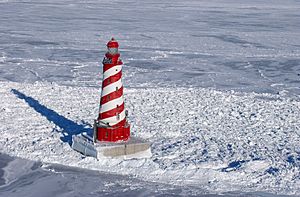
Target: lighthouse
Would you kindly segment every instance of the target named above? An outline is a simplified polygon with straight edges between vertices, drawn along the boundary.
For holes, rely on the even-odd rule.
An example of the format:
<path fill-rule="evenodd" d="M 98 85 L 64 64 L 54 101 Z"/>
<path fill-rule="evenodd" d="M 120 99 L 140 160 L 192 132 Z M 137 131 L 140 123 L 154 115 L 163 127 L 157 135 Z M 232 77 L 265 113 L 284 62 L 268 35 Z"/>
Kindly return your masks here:
<path fill-rule="evenodd" d="M 150 143 L 139 137 L 134 136 L 130 136 L 130 126 L 127 120 L 127 111 L 125 108 L 125 104 L 123 94 L 122 71 L 123 61 L 120 59 L 119 44 L 113 37 L 107 44 L 107 51 L 102 62 L 103 66 L 101 94 L 100 96 L 99 113 L 96 120 L 95 118 L 92 136 L 91 133 L 83 132 L 77 135 L 72 135 L 72 148 L 84 155 L 94 157 L 98 159 L 105 157 L 115 157 L 138 158 L 148 158 L 152 156 Z"/>
<path fill-rule="evenodd" d="M 94 126 L 95 126 L 96 130 L 94 134 L 96 139 L 100 141 L 114 142 L 122 140 L 125 141 L 130 137 L 130 126 L 127 120 L 127 112 L 125 109 L 123 94 L 122 73 L 122 68 L 123 64 L 121 58 L 120 60 L 119 46 L 118 42 L 113 38 L 107 43 L 107 51 L 103 60 L 103 75 L 101 97 L 100 101 L 99 114 Z"/>

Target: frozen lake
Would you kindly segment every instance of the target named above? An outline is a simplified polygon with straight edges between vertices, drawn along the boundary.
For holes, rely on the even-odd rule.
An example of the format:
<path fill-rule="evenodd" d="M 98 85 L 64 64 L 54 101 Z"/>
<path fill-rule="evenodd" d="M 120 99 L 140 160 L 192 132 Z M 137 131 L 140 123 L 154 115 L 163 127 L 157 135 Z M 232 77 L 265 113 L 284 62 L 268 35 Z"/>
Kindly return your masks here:
<path fill-rule="evenodd" d="M 127 87 L 174 86 L 199 86 L 230 90 L 264 92 L 298 95 L 300 83 L 300 2 L 296 0 L 246 1 L 229 0 L 219 1 L 176 0 L 172 1 L 163 0 L 159 1 L 153 0 L 142 1 L 128 0 L 107 0 L 65 1 L 0 0 L 0 80 L 7 80 L 21 82 L 47 81 L 76 86 L 99 86 L 101 78 L 99 73 L 106 42 L 113 36 L 119 40 L 121 47 L 121 55 L 127 65 L 124 69 L 124 83 Z"/>
<path fill-rule="evenodd" d="M 37 197 L 42 196 L 47 197 L 60 196 L 58 197 L 77 196 L 79 195 L 84 196 L 161 196 L 166 195 L 170 196 L 187 195 L 199 195 L 199 191 L 189 188 L 179 187 L 157 183 L 146 182 L 132 177 L 101 173 L 97 171 L 93 171 L 84 169 L 68 167 L 60 165 L 50 164 L 49 165 L 18 158 L 13 158 L 6 155 L 0 154 L 0 196 L 13 197 L 23 196 L 24 197 Z M 213 195 L 202 195 L 208 197 Z"/>
<path fill-rule="evenodd" d="M 142 1 L 132 0 L 55 0 L 51 1 L 15 0 L 0 0 L 0 81 L 10 81 L 23 83 L 48 82 L 75 87 L 99 87 L 101 83 L 102 59 L 106 49 L 105 43 L 113 36 L 119 41 L 121 54 L 124 62 L 124 85 L 134 92 L 135 88 L 171 88 L 203 87 L 209 89 L 278 94 L 284 97 L 300 97 L 300 1 L 296 0 L 245 1 L 231 0 L 189 0 L 185 1 L 149 0 Z M 40 190 L 50 196 L 99 195 L 119 196 L 178 195 L 203 195 L 199 188 L 180 186 L 173 186 L 144 181 L 128 176 L 113 175 L 59 165 L 53 165 L 13 158 L 0 154 L 0 196 L 24 196 L 24 190 L 28 196 L 41 195 L 29 192 Z M 287 165 L 288 167 L 271 168 L 272 183 L 280 185 L 277 192 L 286 192 L 295 193 L 296 189 L 288 184 L 292 181 L 295 186 L 299 178 L 294 176 L 299 168 L 299 149 L 296 145 L 299 138 L 290 137 L 284 133 L 280 133 L 282 128 L 297 137 L 298 126 L 293 119 L 297 114 L 296 104 L 291 105 L 296 111 L 293 117 L 286 122 L 282 114 L 290 115 L 289 103 L 284 101 L 274 108 L 273 125 L 283 123 L 274 129 L 271 125 L 266 106 L 272 107 L 277 103 L 259 101 L 257 106 L 263 106 L 253 113 L 263 117 L 262 126 L 258 125 L 258 136 L 268 127 L 270 133 L 274 132 L 284 147 L 282 153 L 276 152 L 276 142 L 260 159 L 275 162 L 267 165 Z M 181 158 L 194 161 L 202 159 L 195 147 L 185 149 L 183 142 L 203 132 L 203 126 L 207 131 L 210 123 L 223 118 L 219 113 L 217 103 L 215 108 L 206 116 L 211 118 L 206 126 L 202 125 L 203 121 L 191 126 L 187 136 L 175 135 L 166 139 L 158 134 L 159 145 L 163 147 L 173 143 L 171 150 L 166 149 L 158 161 L 162 163 L 159 169 L 170 163 L 169 168 L 181 166 Z M 13 112 L 27 108 L 20 104 L 10 110 L 11 105 L 2 105 L 0 119 L 6 121 L 0 132 L 13 130 L 9 121 Z M 226 153 L 222 151 L 226 144 L 209 142 L 219 137 L 207 132 L 207 140 L 210 153 L 216 153 L 216 157 Z M 228 160 L 221 162 L 243 166 L 245 161 L 244 155 L 249 156 L 248 146 L 241 141 L 242 156 L 231 155 Z M 77 122 L 94 118 L 91 114 L 80 112 L 73 106 L 67 107 L 73 114 L 68 114 L 63 108 L 60 112 L 66 117 L 70 115 Z M 18 170 L 19 174 L 13 173 L 9 182 L 3 169 L 11 162 L 18 168 L 24 164 L 25 168 Z M 18 102 L 10 98 L 19 99 L 3 87 L 0 93 L 7 94 L 5 98 L 1 96 L 1 104 L 5 101 Z M 176 153 L 177 149 L 181 151 L 191 151 L 195 155 L 172 157 L 167 154 Z M 228 194 L 235 196 L 271 196 L 265 193 Z M 57 110 L 66 106 L 55 106 L 60 103 L 54 99 L 46 104 Z M 177 131 L 167 123 L 160 125 L 151 119 L 157 127 Z M 52 129 L 51 125 L 45 129 L 47 123 L 43 122 L 32 131 Z M 140 120 L 138 127 L 144 129 L 145 134 L 152 135 L 147 124 L 142 125 Z M 246 107 L 250 103 L 245 96 L 241 102 L 234 100 L 233 106 L 244 106 L 243 100 L 247 100 Z M 32 113 L 33 121 L 43 121 L 43 116 Z M 48 88 L 52 91 L 50 86 L 31 93 L 37 98 L 39 91 L 43 92 Z M 234 128 L 236 121 L 229 119 L 234 122 L 232 135 L 235 136 L 240 127 Z M 243 121 L 244 115 L 237 110 L 237 117 Z M 184 104 L 197 108 L 197 103 L 188 102 Z M 137 116 L 132 115 L 134 120 L 144 117 L 142 112 Z M 291 178 L 283 179 L 286 168 Z M 212 157 L 208 158 L 206 162 L 220 161 Z M 92 106 L 87 98 L 82 98 L 78 103 L 84 101 Z M 176 119 L 171 119 L 169 124 L 175 127 Z M 45 102 L 46 98 L 42 97 L 34 103 Z M 19 145 L 12 140 L 7 144 L 14 145 Z M 161 98 L 150 92 L 157 101 Z M 165 99 L 169 93 L 161 91 Z M 51 95 L 65 100 L 62 95 Z M 254 170 L 251 176 L 261 177 L 261 173 L 256 176 Z M 206 111 L 200 107 L 196 113 Z M 206 118 L 205 114 L 199 114 L 199 118 Z M 176 136 L 182 141 L 178 146 Z M 5 150 L 14 150 L 16 147 L 9 147 Z M 28 148 L 37 148 L 29 143 Z M 276 168 L 281 174 L 276 177 Z M 293 162 L 288 161 L 292 153 Z M 150 115 L 153 109 L 148 105 Z M 184 115 L 181 120 L 188 122 Z M 263 139 L 257 143 L 264 145 Z M 234 164 L 234 159 L 242 161 Z M 246 177 L 243 184 L 250 181 Z M 265 183 L 262 188 L 266 188 L 269 183 Z M 22 119 L 29 126 L 35 123 L 29 123 Z M 220 123 L 231 122 L 226 119 Z M 5 145 L 4 139 L 0 139 L 1 143 Z M 252 116 L 250 107 L 247 112 Z M 62 92 L 71 93 L 62 88 Z M 35 151 L 29 157 L 35 157 Z M 186 97 L 181 97 L 183 104 Z M 276 111 L 285 112 L 277 115 Z M 254 188 L 261 183 L 254 183 Z M 86 93 L 93 92 L 89 88 Z M 209 97 L 215 95 L 208 92 Z M 155 151 L 159 154 L 159 146 Z M 149 95 L 146 90 L 143 95 Z M 174 94 L 172 102 L 176 101 Z M 79 189 L 84 184 L 85 189 Z M 18 85 L 6 84 L 13 87 Z"/>
<path fill-rule="evenodd" d="M 181 187 L 158 183 L 153 183 L 140 180 L 133 177 L 102 173 L 95 171 L 53 164 L 44 164 L 23 159 L 17 158 L 13 158 L 7 155 L 0 154 L 0 196 L 11 197 L 41 197 L 51 197 L 96 196 L 172 196 L 188 196 L 211 197 L 216 197 L 220 195 L 202 194 L 200 189 L 189 187 Z M 233 193 L 229 193 L 224 196 L 259 197 L 257 196 L 270 196 L 270 194 L 265 193 L 249 193 L 245 194 Z"/>

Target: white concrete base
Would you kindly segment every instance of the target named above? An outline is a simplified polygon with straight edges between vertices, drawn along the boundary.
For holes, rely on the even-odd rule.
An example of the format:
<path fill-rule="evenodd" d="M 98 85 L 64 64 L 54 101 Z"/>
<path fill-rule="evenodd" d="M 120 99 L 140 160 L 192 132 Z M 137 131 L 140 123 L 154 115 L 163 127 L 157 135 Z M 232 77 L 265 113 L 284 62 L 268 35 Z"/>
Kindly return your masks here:
<path fill-rule="evenodd" d="M 139 157 L 137 158 L 143 157 L 143 158 L 151 156 L 151 154 L 150 143 L 143 140 L 139 138 L 134 137 L 130 137 L 130 139 L 126 141 L 116 142 L 101 142 L 97 141 L 95 144 L 95 148 L 96 148 L 98 155 L 97 153 L 98 158 L 103 156 L 108 157 L 115 157 L 126 156 L 126 158 L 133 157 Z"/>
<path fill-rule="evenodd" d="M 94 144 L 92 138 L 83 133 L 72 137 L 72 148 L 77 151 L 87 156 L 91 156 L 100 159 L 103 157 L 122 157 L 126 159 L 135 158 L 148 158 L 152 156 L 151 150 L 150 143 L 142 139 L 134 137 L 130 137 L 130 139 L 126 141 L 114 142 L 104 142 L 96 141 Z"/>

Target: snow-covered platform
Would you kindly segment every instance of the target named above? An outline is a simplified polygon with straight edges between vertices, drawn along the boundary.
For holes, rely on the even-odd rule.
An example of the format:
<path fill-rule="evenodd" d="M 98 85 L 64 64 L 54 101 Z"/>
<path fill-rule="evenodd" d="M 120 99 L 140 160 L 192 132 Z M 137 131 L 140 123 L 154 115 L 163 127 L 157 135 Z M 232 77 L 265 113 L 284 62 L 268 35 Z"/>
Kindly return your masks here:
<path fill-rule="evenodd" d="M 129 140 L 125 141 L 115 142 L 103 142 L 96 140 L 96 142 L 93 142 L 93 139 L 85 133 L 77 135 L 72 136 L 72 148 L 77 151 L 87 156 L 91 156 L 99 159 L 103 157 L 121 157 L 125 156 L 127 158 L 148 158 L 152 156 L 151 152 L 150 143 L 140 138 L 135 137 L 131 136 Z"/>

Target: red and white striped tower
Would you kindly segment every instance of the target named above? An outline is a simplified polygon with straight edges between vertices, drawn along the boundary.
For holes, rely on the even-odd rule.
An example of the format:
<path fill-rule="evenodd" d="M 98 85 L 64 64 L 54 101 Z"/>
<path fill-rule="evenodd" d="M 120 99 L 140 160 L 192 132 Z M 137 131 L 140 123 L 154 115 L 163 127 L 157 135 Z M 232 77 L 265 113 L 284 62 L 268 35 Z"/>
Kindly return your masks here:
<path fill-rule="evenodd" d="M 98 118 L 95 124 L 96 139 L 100 141 L 109 141 L 113 142 L 121 140 L 127 140 L 130 135 L 130 126 L 127 121 L 126 117 L 128 112 L 125 111 L 123 95 L 122 74 L 122 61 L 119 59 L 120 55 L 118 51 L 119 44 L 113 37 L 107 44 L 108 50 L 103 60 L 103 77 L 101 97 L 100 104 L 100 109 Z"/>

